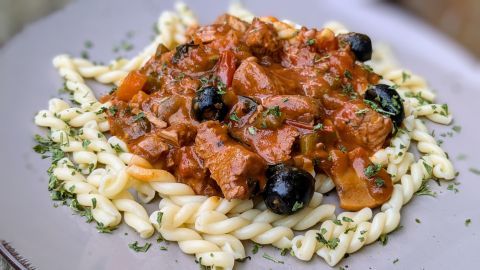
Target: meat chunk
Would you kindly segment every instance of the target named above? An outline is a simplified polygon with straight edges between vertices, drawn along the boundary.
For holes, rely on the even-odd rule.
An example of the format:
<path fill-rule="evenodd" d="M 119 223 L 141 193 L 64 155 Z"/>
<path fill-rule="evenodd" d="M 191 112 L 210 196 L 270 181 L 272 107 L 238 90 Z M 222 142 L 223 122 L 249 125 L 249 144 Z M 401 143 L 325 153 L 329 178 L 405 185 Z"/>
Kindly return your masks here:
<path fill-rule="evenodd" d="M 284 76 L 279 70 L 267 69 L 263 67 L 259 64 L 253 61 L 243 61 L 235 72 L 232 85 L 236 94 L 251 97 L 261 97 L 267 95 L 278 95 L 297 94 L 299 87 L 296 81 L 292 78 Z"/>
<path fill-rule="evenodd" d="M 316 99 L 305 96 L 295 95 L 278 95 L 265 98 L 262 102 L 263 107 L 271 107 L 278 106 L 280 109 L 282 115 L 287 119 L 304 123 L 312 123 L 315 119 L 323 118 L 323 112 L 321 109 L 321 103 Z"/>
<path fill-rule="evenodd" d="M 247 46 L 251 49 L 254 55 L 259 56 L 267 55 L 271 55 L 278 51 L 280 47 L 280 41 L 279 43 L 278 35 L 272 24 L 263 22 L 259 18 L 255 18 L 250 26 L 246 31 L 245 35 L 243 36 L 243 40 Z"/>
<path fill-rule="evenodd" d="M 211 196 L 222 196 L 222 192 L 216 182 L 211 178 L 209 176 L 208 170 L 203 165 L 203 161 L 197 156 L 193 146 L 189 146 L 185 147 L 182 147 L 173 151 L 171 166 L 169 169 L 172 170 L 178 182 L 184 183 L 190 186 L 194 190 L 196 194 Z"/>
<path fill-rule="evenodd" d="M 263 190 L 266 182 L 265 176 L 266 164 L 264 160 L 257 154 L 249 150 L 229 137 L 227 132 L 227 128 L 216 122 L 210 120 L 199 125 L 195 142 L 195 149 L 200 158 L 204 161 L 204 165 L 209 169 L 211 176 L 217 183 L 220 187 L 226 199 L 247 199 Z"/>
<path fill-rule="evenodd" d="M 252 146 L 259 155 L 270 164 L 275 164 L 285 162 L 291 159 L 291 153 L 294 144 L 300 133 L 294 128 L 284 124 L 282 127 L 276 130 L 264 129 L 257 129 L 254 135 L 249 133 L 248 129 L 244 130 L 244 136 L 248 144 Z"/>
<path fill-rule="evenodd" d="M 168 153 L 169 147 L 167 143 L 166 143 L 159 137 L 155 134 L 149 134 L 132 143 L 129 143 L 129 150 L 134 153 L 152 162 L 156 162 L 162 155 Z"/>
<path fill-rule="evenodd" d="M 332 178 L 335 184 L 340 200 L 340 205 L 343 209 L 351 211 L 357 211 L 367 207 L 373 208 L 379 206 L 390 199 L 393 189 L 393 185 L 390 177 L 384 169 L 379 168 L 375 169 L 374 165 L 370 162 L 366 151 L 361 148 L 357 148 L 347 154 L 337 150 L 330 151 L 331 161 L 329 164 L 322 164 L 326 171 Z M 369 172 L 367 176 L 365 172 Z"/>
<path fill-rule="evenodd" d="M 331 95 L 329 96 L 324 96 L 323 103 L 328 109 L 334 109 L 332 114 L 336 130 L 345 146 L 354 145 L 361 146 L 373 152 L 378 150 L 384 145 L 386 138 L 392 133 L 393 125 L 391 119 L 382 115 L 375 111 L 365 104 L 359 99 L 351 100 L 347 97 Z"/>

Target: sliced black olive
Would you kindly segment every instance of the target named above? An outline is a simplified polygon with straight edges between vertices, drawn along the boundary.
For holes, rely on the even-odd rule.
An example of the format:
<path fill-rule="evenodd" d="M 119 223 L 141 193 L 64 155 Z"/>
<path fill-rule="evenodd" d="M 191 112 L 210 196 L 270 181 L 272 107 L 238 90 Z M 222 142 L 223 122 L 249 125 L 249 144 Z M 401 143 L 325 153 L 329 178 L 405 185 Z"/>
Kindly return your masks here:
<path fill-rule="evenodd" d="M 388 116 L 391 118 L 395 127 L 398 128 L 401 124 L 404 118 L 404 109 L 401 97 L 396 90 L 389 86 L 384 84 L 378 84 L 368 89 L 365 93 L 365 102 L 371 107 L 378 112 Z"/>
<path fill-rule="evenodd" d="M 357 60 L 362 62 L 370 60 L 372 55 L 372 44 L 370 39 L 367 35 L 359 33 L 351 32 L 350 33 L 339 35 L 339 39 L 349 44 L 352 51 L 355 55 Z"/>
<path fill-rule="evenodd" d="M 195 118 L 200 122 L 210 120 L 223 120 L 228 111 L 227 107 L 222 100 L 221 96 L 218 92 L 218 88 L 211 86 L 207 86 L 196 92 L 196 96 L 192 102 L 192 110 Z"/>
<path fill-rule="evenodd" d="M 315 179 L 307 172 L 301 169 L 283 164 L 268 167 L 266 174 L 267 178 L 267 183 L 263 195 L 264 202 L 272 212 L 282 215 L 291 214 L 300 210 L 307 206 L 310 202 L 313 196 Z"/>

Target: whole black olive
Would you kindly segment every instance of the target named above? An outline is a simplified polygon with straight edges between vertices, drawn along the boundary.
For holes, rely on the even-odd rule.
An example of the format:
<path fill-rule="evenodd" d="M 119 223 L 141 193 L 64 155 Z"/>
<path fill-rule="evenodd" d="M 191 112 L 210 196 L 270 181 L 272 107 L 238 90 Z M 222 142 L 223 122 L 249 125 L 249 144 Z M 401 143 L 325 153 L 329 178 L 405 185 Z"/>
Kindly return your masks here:
<path fill-rule="evenodd" d="M 396 90 L 389 86 L 384 84 L 378 84 L 368 89 L 365 93 L 365 102 L 371 107 L 377 111 L 385 115 L 389 116 L 392 120 L 395 127 L 398 128 L 401 124 L 404 118 L 404 109 L 401 97 Z"/>
<path fill-rule="evenodd" d="M 221 94 L 218 93 L 219 90 L 213 86 L 207 86 L 198 91 L 197 92 L 195 97 L 192 102 L 192 110 L 196 119 L 200 122 L 210 120 L 223 120 L 228 111 L 227 107 L 222 100 Z"/>
<path fill-rule="evenodd" d="M 291 214 L 300 210 L 307 206 L 311 201 L 314 191 L 315 179 L 307 172 L 301 169 L 283 164 L 270 166 L 266 172 L 267 182 L 263 195 L 264 202 L 271 211 L 279 215 Z"/>
<path fill-rule="evenodd" d="M 372 55 L 372 44 L 370 39 L 367 35 L 359 33 L 351 32 L 350 33 L 339 35 L 340 40 L 345 42 L 350 45 L 350 48 L 355 55 L 357 60 L 362 62 L 370 60 Z"/>

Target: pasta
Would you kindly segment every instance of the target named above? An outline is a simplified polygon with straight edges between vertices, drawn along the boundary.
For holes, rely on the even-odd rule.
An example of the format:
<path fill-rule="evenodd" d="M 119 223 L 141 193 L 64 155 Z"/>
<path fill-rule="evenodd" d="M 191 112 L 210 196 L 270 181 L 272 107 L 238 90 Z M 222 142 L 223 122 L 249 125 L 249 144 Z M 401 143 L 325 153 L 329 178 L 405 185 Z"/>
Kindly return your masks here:
<path fill-rule="evenodd" d="M 93 219 L 103 228 L 114 228 L 120 224 L 122 219 L 143 238 L 149 238 L 157 231 L 165 240 L 177 242 L 183 253 L 194 254 L 201 265 L 229 269 L 234 267 L 235 261 L 246 258 L 245 249 L 241 241 L 250 240 L 261 245 L 272 245 L 280 249 L 292 249 L 294 257 L 307 262 L 316 254 L 324 259 L 328 265 L 334 266 L 347 254 L 353 253 L 396 229 L 400 223 L 402 206 L 409 202 L 425 181 L 433 177 L 446 180 L 455 179 L 455 170 L 447 155 L 429 132 L 422 119 L 445 125 L 451 124 L 452 116 L 447 105 L 434 103 L 436 95 L 428 86 L 424 79 L 410 71 L 398 68 L 392 52 L 384 45 L 380 44 L 375 47 L 371 61 L 367 62 L 382 78 L 380 82 L 395 88 L 402 99 L 405 112 L 405 117 L 388 147 L 380 150 L 370 157 L 371 161 L 386 168 L 394 184 L 392 196 L 375 215 L 371 208 L 364 208 L 359 211 L 335 214 L 336 206 L 323 203 L 323 195 L 336 187 L 331 178 L 323 174 L 316 174 L 311 163 L 309 172 L 315 177 L 315 191 L 310 203 L 301 210 L 289 216 L 278 215 L 269 210 L 264 202 L 197 195 L 189 185 L 178 182 L 170 172 L 157 168 L 144 158 L 128 152 L 127 144 L 118 137 L 106 135 L 110 129 L 106 111 L 112 108 L 110 102 L 100 103 L 89 86 L 85 83 L 85 79 L 93 79 L 101 83 L 120 85 L 127 74 L 142 67 L 154 53 L 160 43 L 171 49 L 186 42 L 185 34 L 188 28 L 199 25 L 193 13 L 184 3 L 177 3 L 174 11 L 164 11 L 156 23 L 159 33 L 152 43 L 132 59 L 121 59 L 113 61 L 108 66 L 95 64 L 87 60 L 66 55 L 55 56 L 53 64 L 65 81 L 65 89 L 71 94 L 77 108 L 58 98 L 50 99 L 48 109 L 39 111 L 35 118 L 35 124 L 49 129 L 49 147 L 55 146 L 63 155 L 52 164 L 51 177 L 61 182 L 60 187 L 83 207 L 90 209 Z M 260 19 L 272 24 L 280 39 L 289 40 L 298 34 L 300 26 L 288 21 L 279 21 L 269 16 Z M 247 22 L 252 22 L 254 15 L 237 3 L 233 3 L 228 12 Z M 144 203 L 151 202 L 158 193 L 161 200 L 157 210 L 150 214 L 132 195 L 132 191 L 136 192 L 140 201 Z M 344 34 L 350 32 L 338 22 L 330 22 L 325 25 L 329 33 Z M 415 142 L 420 156 L 417 160 L 410 150 Z"/>

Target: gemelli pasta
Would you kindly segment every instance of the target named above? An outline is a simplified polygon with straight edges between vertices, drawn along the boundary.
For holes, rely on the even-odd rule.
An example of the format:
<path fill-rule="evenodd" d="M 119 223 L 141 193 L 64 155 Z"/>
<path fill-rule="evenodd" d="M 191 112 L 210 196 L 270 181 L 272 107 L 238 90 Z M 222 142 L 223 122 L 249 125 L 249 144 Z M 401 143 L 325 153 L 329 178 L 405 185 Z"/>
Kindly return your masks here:
<path fill-rule="evenodd" d="M 178 246 L 185 253 L 194 255 L 201 265 L 232 269 L 236 261 L 245 259 L 247 255 L 242 241 L 251 241 L 259 245 L 271 245 L 283 250 L 291 250 L 291 254 L 300 260 L 310 261 L 316 253 L 330 266 L 336 266 L 346 254 L 350 254 L 392 232 L 400 225 L 401 209 L 430 178 L 454 180 L 455 170 L 448 156 L 427 129 L 424 120 L 444 125 L 451 124 L 452 116 L 447 105 L 434 103 L 436 96 L 422 77 L 399 67 L 392 53 L 385 44 L 375 44 L 370 60 L 358 65 L 353 75 L 347 70 L 343 75 L 345 81 L 364 76 L 400 96 L 392 98 L 393 105 L 401 106 L 403 116 L 397 124 L 394 111 L 386 109 L 385 104 L 366 101 L 372 107 L 349 102 L 358 96 L 351 83 L 343 84 L 343 94 L 352 99 L 338 98 L 348 106 L 360 106 L 354 114 L 383 122 L 382 127 L 389 127 L 380 144 L 366 134 L 366 141 L 355 141 L 355 144 L 371 149 L 360 174 L 374 182 L 373 187 L 384 191 L 385 198 L 376 198 L 374 202 L 350 202 L 346 197 L 339 198 L 343 208 L 349 210 L 338 214 L 337 206 L 323 202 L 324 195 L 342 184 L 342 176 L 326 166 L 356 151 L 348 143 L 316 159 L 309 156 L 327 143 L 310 134 L 328 131 L 332 124 L 315 122 L 317 112 L 306 105 L 317 102 L 283 92 L 262 104 L 253 95 L 243 97 L 248 108 L 227 113 L 221 107 L 232 97 L 227 93 L 239 76 L 248 81 L 252 69 L 265 84 L 259 91 L 280 91 L 280 84 L 273 90 L 267 90 L 271 78 L 262 78 L 262 60 L 265 66 L 272 65 L 276 56 L 272 53 L 259 60 L 254 56 L 244 57 L 235 74 L 224 67 L 236 66 L 234 57 L 228 53 L 217 55 L 207 61 L 221 64 L 211 65 L 217 76 L 199 79 L 200 86 L 190 76 L 179 72 L 171 84 L 181 81 L 180 91 L 200 87 L 190 106 L 194 110 L 206 108 L 207 112 L 194 112 L 206 119 L 195 119 L 201 128 L 173 129 L 188 124 L 186 120 L 175 122 L 177 112 L 166 112 L 184 102 L 164 98 L 147 105 L 158 108 L 158 114 L 149 114 L 148 110 L 128 106 L 131 116 L 128 123 L 138 129 L 147 122 L 150 130 L 159 130 L 159 137 L 149 137 L 136 146 L 122 136 L 130 130 L 118 128 L 125 114 L 118 107 L 127 101 L 101 98 L 101 103 L 84 80 L 92 79 L 105 84 L 118 85 L 118 90 L 128 94 L 134 85 L 142 81 L 151 87 L 159 87 L 137 71 L 144 70 L 166 51 L 176 51 L 172 60 L 177 65 L 198 46 L 194 41 L 215 43 L 216 34 L 211 28 L 200 28 L 194 14 L 185 4 L 177 3 L 174 11 L 163 11 L 156 24 L 159 33 L 153 42 L 132 59 L 116 59 L 108 65 L 98 65 L 88 60 L 59 54 L 53 60 L 53 65 L 65 81 L 64 89 L 72 95 L 73 105 L 56 97 L 48 102 L 48 109 L 39 111 L 35 117 L 35 125 L 48 128 L 48 138 L 38 138 L 37 153 L 52 152 L 49 187 L 56 199 L 68 201 L 73 209 L 96 221 L 98 230 L 110 230 L 121 224 L 122 219 L 144 239 L 158 233 L 166 240 L 179 243 Z M 286 51 L 290 46 L 327 46 L 337 39 L 349 43 L 350 34 L 346 27 L 336 21 L 325 24 L 325 30 L 309 30 L 287 20 L 282 21 L 272 17 L 258 18 L 235 2 L 229 9 L 225 24 L 245 34 L 245 43 L 250 45 L 256 57 L 282 43 Z M 271 177 L 313 181 L 311 194 L 305 201 L 295 201 L 292 209 L 280 210 L 277 196 L 273 201 L 259 200 L 259 191 L 269 192 Z M 279 130 L 280 143 L 300 141 L 301 155 L 283 147 L 271 151 L 253 136 L 273 136 L 268 129 Z M 166 145 L 178 147 L 184 140 L 193 139 L 196 148 L 180 147 L 182 156 L 198 155 L 199 165 L 193 162 L 175 164 L 175 157 L 156 153 Z M 198 173 L 206 176 L 202 192 L 191 182 L 192 175 L 181 166 L 200 166 Z M 266 35 L 262 44 L 248 27 L 256 25 L 276 34 L 273 37 Z M 218 165 L 214 156 L 227 151 L 222 162 L 233 162 L 231 167 L 217 171 Z M 157 210 L 149 214 L 141 203 L 150 203 L 157 196 L 161 198 Z M 279 172 L 266 170 L 267 179 L 255 171 L 265 172 L 267 165 L 285 163 Z M 286 103 L 299 101 L 296 108 L 305 106 L 300 116 Z M 229 123 L 219 128 L 212 118 L 215 114 Z M 224 96 L 197 96 L 212 89 Z M 143 146 L 148 140 L 160 140 L 162 142 L 154 147 Z M 327 65 L 330 54 L 312 60 Z M 146 99 L 145 93 L 134 93 L 130 99 Z M 240 113 L 254 106 L 251 119 Z M 278 119 L 287 118 L 288 127 L 278 126 Z M 241 125 L 249 125 L 240 136 L 235 129 Z M 350 45 L 357 60 L 364 57 Z M 248 140 L 249 147 L 238 145 L 237 141 Z M 415 144 L 419 153 L 418 157 L 410 151 Z M 339 78 L 331 78 L 331 86 L 340 82 Z M 245 66 L 251 69 L 240 75 L 239 70 Z M 310 37 L 300 45 L 299 38 Z M 226 138 L 212 144 L 213 138 Z M 352 57 L 352 52 L 337 57 Z M 393 98 L 398 98 L 400 105 L 395 105 Z M 295 62 L 304 59 L 282 60 Z M 197 35 L 192 41 L 187 36 Z M 372 211 L 377 205 L 381 211 Z M 162 112 L 169 117 L 160 118 Z M 201 150 L 211 144 L 211 149 Z"/>

